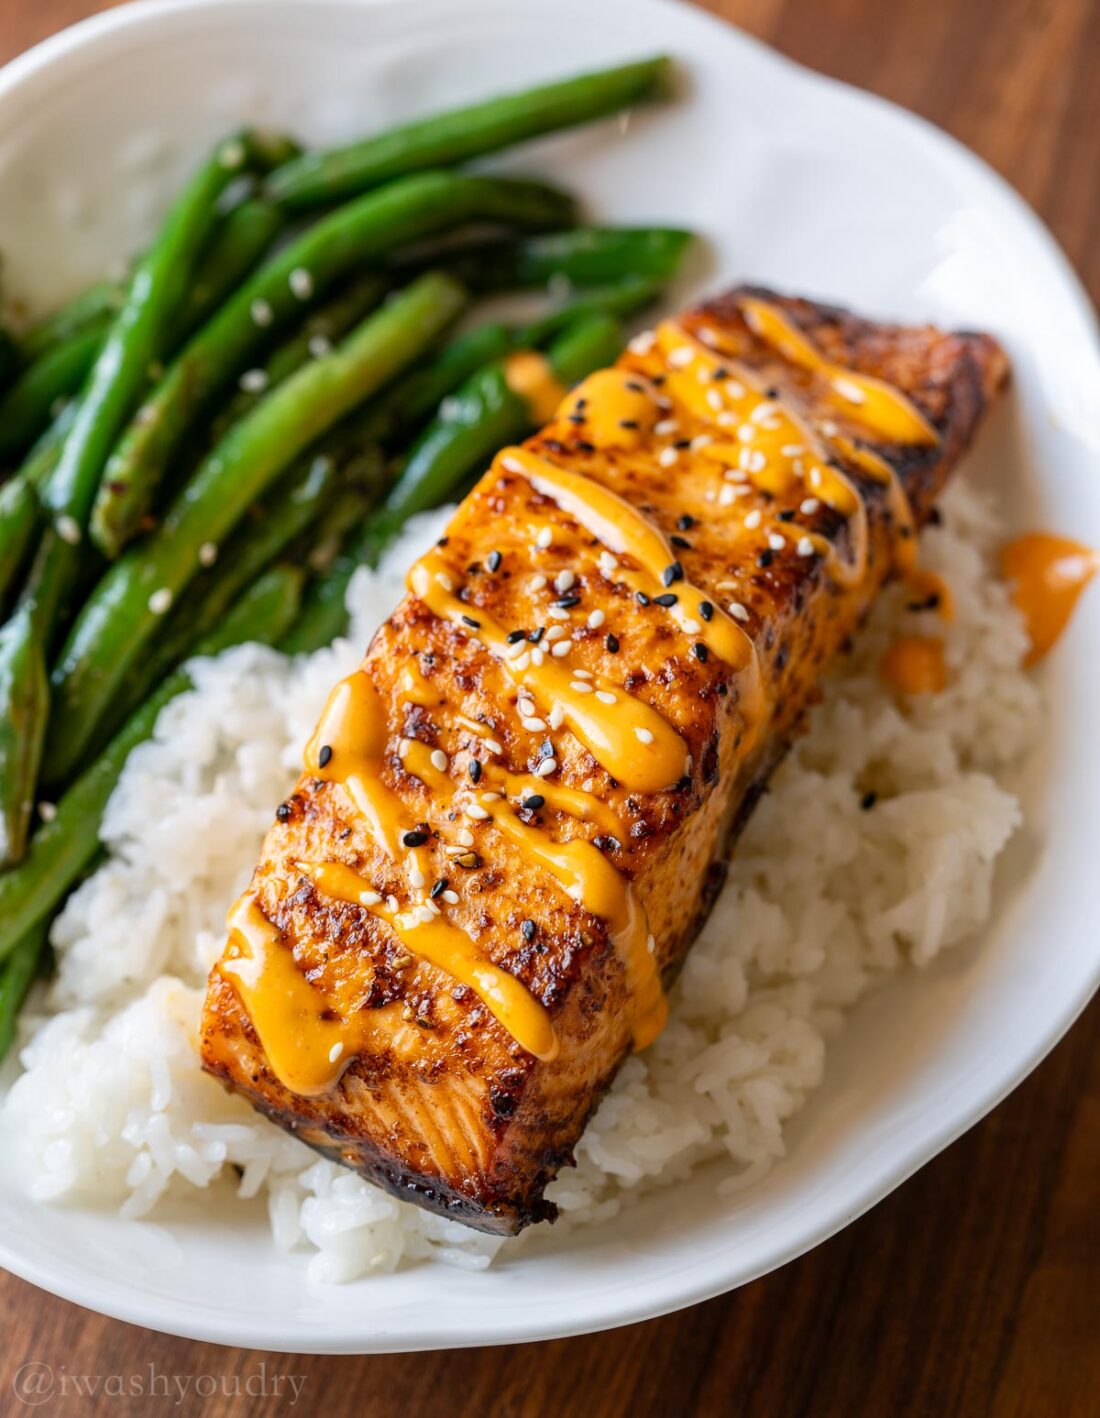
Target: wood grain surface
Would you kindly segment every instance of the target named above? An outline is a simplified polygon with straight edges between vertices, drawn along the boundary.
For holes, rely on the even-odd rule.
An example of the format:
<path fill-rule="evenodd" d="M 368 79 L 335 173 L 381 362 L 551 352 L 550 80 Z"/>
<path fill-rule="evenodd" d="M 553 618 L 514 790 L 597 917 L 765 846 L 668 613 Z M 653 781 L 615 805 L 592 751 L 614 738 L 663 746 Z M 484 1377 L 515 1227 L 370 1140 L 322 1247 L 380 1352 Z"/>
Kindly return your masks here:
<path fill-rule="evenodd" d="M 12 1390 L 21 1365 L 50 1365 L 57 1385 L 43 1412 L 134 1414 L 176 1411 L 209 1415 L 302 1412 L 336 1418 L 514 1415 L 830 1415 L 1100 1415 L 1100 1002 L 1096 1002 L 1047 1061 L 991 1116 L 865 1217 L 803 1259 L 733 1294 L 667 1318 L 600 1336 L 516 1348 L 358 1359 L 287 1357 L 174 1340 L 98 1317 L 0 1274 L 0 1415 L 22 1412 Z M 808 65 L 896 100 L 950 131 L 1000 169 L 1051 225 L 1096 300 L 1100 295 L 1100 21 L 1098 0 L 710 0 L 708 7 Z M 102 6 L 93 0 L 0 0 L 0 61 Z M 100 1397 L 81 1396 L 76 1378 L 100 1376 Z M 114 1396 L 150 1379 L 159 1380 L 153 1396 Z"/>

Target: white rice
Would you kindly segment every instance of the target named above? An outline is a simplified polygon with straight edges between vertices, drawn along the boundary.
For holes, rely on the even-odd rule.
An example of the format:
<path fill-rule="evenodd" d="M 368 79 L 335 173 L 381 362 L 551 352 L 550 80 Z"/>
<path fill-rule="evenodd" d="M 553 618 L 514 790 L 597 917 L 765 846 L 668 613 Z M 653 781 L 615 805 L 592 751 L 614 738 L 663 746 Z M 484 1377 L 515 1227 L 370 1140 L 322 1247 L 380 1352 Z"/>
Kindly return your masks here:
<path fill-rule="evenodd" d="M 953 623 L 906 610 L 904 589 L 889 590 L 755 814 L 738 847 L 729 880 L 674 992 L 671 1024 L 653 1048 L 629 1060 L 577 1149 L 577 1162 L 549 1189 L 567 1225 L 607 1218 L 638 1193 L 680 1180 L 706 1160 L 725 1157 L 725 1188 L 758 1179 L 784 1152 L 784 1126 L 822 1082 L 828 1044 L 852 1005 L 886 974 L 927 963 L 987 921 L 995 860 L 1020 821 L 1019 805 L 1001 781 L 1036 737 L 1041 709 L 1037 688 L 1019 668 L 1026 635 L 991 567 L 1000 527 L 978 496 L 960 485 L 944 502 L 945 524 L 924 533 L 921 562 L 947 577 L 957 606 Z M 20 1074 L 0 1107 L 0 1151 L 30 1198 L 122 1207 L 129 1216 L 146 1216 L 171 1193 L 217 1185 L 226 1202 L 265 1194 L 276 1246 L 308 1257 L 308 1274 L 318 1280 L 346 1280 L 420 1258 L 482 1268 L 504 1244 L 391 1199 L 354 1175 L 312 1154 L 199 1072 L 196 1038 L 205 975 L 223 945 L 225 907 L 245 885 L 273 809 L 296 775 L 302 746 L 332 682 L 353 667 L 370 633 L 400 594 L 401 574 L 411 555 L 438 535 L 439 518 L 428 518 L 395 549 L 378 577 L 360 572 L 349 594 L 355 621 L 349 640 L 295 663 L 253 646 L 195 665 L 196 688 L 163 711 L 155 739 L 132 754 L 102 829 L 109 857 L 70 899 L 52 931 L 59 973 L 27 1018 Z M 878 658 L 898 631 L 945 634 L 951 686 L 900 708 L 875 675 Z M 873 789 L 878 801 L 865 811 L 860 800 Z"/>

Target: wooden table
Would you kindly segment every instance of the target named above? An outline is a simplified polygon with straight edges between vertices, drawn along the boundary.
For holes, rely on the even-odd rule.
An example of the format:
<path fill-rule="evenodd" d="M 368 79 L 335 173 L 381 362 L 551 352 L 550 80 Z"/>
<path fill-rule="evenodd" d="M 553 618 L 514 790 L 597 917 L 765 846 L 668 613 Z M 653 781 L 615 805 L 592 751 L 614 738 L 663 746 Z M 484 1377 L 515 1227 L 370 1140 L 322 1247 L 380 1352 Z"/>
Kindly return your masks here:
<path fill-rule="evenodd" d="M 170 1339 L 101 1318 L 0 1275 L 0 1412 L 17 1412 L 9 1388 L 20 1365 L 38 1360 L 70 1375 L 169 1376 L 172 1395 L 160 1400 L 75 1398 L 42 1411 L 124 1414 L 168 1411 L 176 1401 L 175 1377 L 201 1379 L 179 1411 L 213 1414 L 304 1411 L 336 1418 L 387 1415 L 644 1415 L 945 1414 L 1060 1415 L 1100 1413 L 1100 1002 L 1096 1002 L 1041 1068 L 985 1121 L 860 1221 L 816 1251 L 734 1294 L 667 1318 L 600 1336 L 538 1345 L 431 1355 L 336 1359 L 268 1355 Z M 881 93 L 922 113 L 969 144 L 1009 178 L 1051 225 L 1095 298 L 1100 298 L 1100 17 L 1098 0 L 710 0 L 709 7 L 810 66 Z M 1 0 L 0 61 L 104 5 L 94 0 Z M 265 1383 L 269 1397 L 195 1397 L 205 1389 L 248 1388 Z M 291 1377 L 306 1382 L 293 1408 Z M 270 1396 L 280 1375 L 283 1399 Z"/>

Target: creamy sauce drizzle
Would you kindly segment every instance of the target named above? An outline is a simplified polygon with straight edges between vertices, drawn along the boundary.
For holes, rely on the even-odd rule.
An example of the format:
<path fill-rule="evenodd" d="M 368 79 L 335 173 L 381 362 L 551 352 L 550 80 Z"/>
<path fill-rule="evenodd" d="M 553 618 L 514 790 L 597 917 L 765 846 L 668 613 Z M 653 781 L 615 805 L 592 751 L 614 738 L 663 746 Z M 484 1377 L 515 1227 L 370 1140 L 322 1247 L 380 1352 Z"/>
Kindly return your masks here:
<path fill-rule="evenodd" d="M 526 402 L 532 414 L 533 422 L 540 425 L 549 421 L 566 395 L 566 389 L 556 377 L 547 359 L 540 352 L 520 349 L 507 356 L 503 365 L 505 381 L 510 389 Z"/>
<path fill-rule="evenodd" d="M 1024 662 L 1029 667 L 1046 655 L 1064 631 L 1082 592 L 1100 568 L 1100 553 L 1073 540 L 1048 534 L 1034 533 L 1016 538 L 1002 549 L 1000 567 L 1002 576 L 1013 583 L 1013 599 L 1024 617 L 1031 645 Z"/>

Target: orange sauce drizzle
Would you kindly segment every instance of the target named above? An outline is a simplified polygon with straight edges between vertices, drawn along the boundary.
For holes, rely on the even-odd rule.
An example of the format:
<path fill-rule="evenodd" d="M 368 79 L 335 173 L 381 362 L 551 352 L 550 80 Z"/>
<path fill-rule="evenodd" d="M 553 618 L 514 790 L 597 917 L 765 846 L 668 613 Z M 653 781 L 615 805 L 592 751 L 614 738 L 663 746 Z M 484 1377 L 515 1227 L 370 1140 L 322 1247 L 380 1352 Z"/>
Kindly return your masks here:
<path fill-rule="evenodd" d="M 1001 549 L 1000 568 L 1002 576 L 1013 583 L 1013 601 L 1024 616 L 1031 646 L 1024 663 L 1030 667 L 1047 654 L 1064 631 L 1082 592 L 1100 567 L 1100 553 L 1071 539 L 1042 533 L 1032 533 L 1016 538 Z"/>
<path fill-rule="evenodd" d="M 549 421 L 566 395 L 566 389 L 557 378 L 545 356 L 534 350 L 519 350 L 508 355 L 503 362 L 504 379 L 509 388 L 527 403 L 534 423 L 540 425 Z"/>
<path fill-rule="evenodd" d="M 572 393 L 560 412 L 565 417 L 584 413 L 586 438 L 600 448 L 634 449 L 640 446 L 652 423 L 656 407 L 656 389 L 645 377 L 626 369 L 612 368 L 598 371 L 585 379 Z"/>
<path fill-rule="evenodd" d="M 940 692 L 946 687 L 948 680 L 943 641 L 936 637 L 905 636 L 897 638 L 883 656 L 879 667 L 882 678 L 895 692 L 910 695 Z"/>
<path fill-rule="evenodd" d="M 507 634 L 479 608 L 460 601 L 454 591 L 453 571 L 439 553 L 433 549 L 409 570 L 409 590 L 438 616 L 464 629 L 496 655 L 503 670 L 514 683 L 524 686 L 538 702 L 561 705 L 565 724 L 609 773 L 631 791 L 654 792 L 670 788 L 686 770 L 687 746 L 678 732 L 652 707 L 598 677 L 589 682 L 592 690 L 576 691 L 573 672 L 551 660 L 519 670 L 507 656 Z M 611 704 L 602 703 L 594 690 L 615 696 Z"/>

